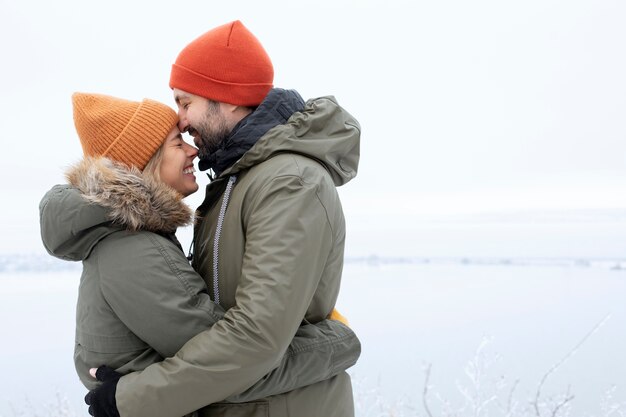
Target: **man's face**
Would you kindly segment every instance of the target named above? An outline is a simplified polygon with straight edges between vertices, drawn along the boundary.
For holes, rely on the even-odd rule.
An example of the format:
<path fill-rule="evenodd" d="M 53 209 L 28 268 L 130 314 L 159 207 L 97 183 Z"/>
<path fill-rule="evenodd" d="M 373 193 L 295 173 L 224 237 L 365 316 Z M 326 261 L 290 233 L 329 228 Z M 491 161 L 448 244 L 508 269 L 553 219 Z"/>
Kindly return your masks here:
<path fill-rule="evenodd" d="M 174 97 L 178 107 L 179 123 L 179 128 L 181 132 L 188 132 L 194 139 L 194 143 L 199 148 L 198 155 L 201 160 L 216 151 L 222 141 L 228 137 L 232 128 L 229 124 L 222 107 L 221 103 L 215 102 L 207 99 L 178 89 L 173 89 Z"/>

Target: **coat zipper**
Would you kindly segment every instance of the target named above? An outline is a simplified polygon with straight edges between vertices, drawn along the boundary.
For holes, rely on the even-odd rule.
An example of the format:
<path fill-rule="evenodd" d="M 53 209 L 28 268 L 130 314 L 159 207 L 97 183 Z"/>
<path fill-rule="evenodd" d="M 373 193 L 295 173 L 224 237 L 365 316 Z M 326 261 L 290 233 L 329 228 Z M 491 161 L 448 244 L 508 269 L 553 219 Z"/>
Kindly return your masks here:
<path fill-rule="evenodd" d="M 218 305 L 220 302 L 219 290 L 218 283 L 219 283 L 218 270 L 219 240 L 221 233 L 224 219 L 232 188 L 237 179 L 236 175 L 229 176 L 229 179 L 224 194 L 222 204 L 220 210 L 215 233 L 213 245 L 213 282 L 214 302 Z"/>

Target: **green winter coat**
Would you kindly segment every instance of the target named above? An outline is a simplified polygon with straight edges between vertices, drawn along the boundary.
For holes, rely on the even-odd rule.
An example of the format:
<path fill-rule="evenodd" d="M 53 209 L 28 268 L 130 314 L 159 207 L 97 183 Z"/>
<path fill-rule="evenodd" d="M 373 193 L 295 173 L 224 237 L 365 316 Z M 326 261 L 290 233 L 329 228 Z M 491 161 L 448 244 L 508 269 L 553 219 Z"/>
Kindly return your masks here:
<path fill-rule="evenodd" d="M 315 324 L 328 315 L 334 307 L 339 292 L 343 262 L 345 231 L 344 217 L 336 188 L 355 177 L 358 165 L 360 128 L 358 122 L 330 97 L 309 100 L 303 110 L 292 114 L 284 124 L 277 125 L 268 131 L 236 162 L 207 187 L 205 201 L 198 210 L 201 220 L 196 228 L 194 266 L 207 281 L 211 295 L 227 310 L 223 320 L 186 343 L 174 357 L 122 378 L 118 384 L 116 400 L 122 417 L 174 417 L 208 404 L 214 404 L 200 411 L 202 416 L 325 416 L 352 416 L 354 412 L 350 377 L 344 372 L 327 380 L 283 394 L 243 404 L 215 403 L 245 389 L 277 365 L 302 321 Z M 207 391 L 206 386 L 219 388 Z"/>
<path fill-rule="evenodd" d="M 107 364 L 122 373 L 137 371 L 174 354 L 188 341 L 223 318 L 224 310 L 210 299 L 204 281 L 191 267 L 173 234 L 176 228 L 191 222 L 191 211 L 171 188 L 145 179 L 137 170 L 129 170 L 104 158 L 84 160 L 68 172 L 69 185 L 53 187 L 40 202 L 40 219 L 42 240 L 49 253 L 63 259 L 83 262 L 76 317 L 75 366 L 81 381 L 90 390 L 98 385 L 88 373 L 89 368 Z M 318 325 L 301 326 L 287 352 L 274 369 L 252 386 L 229 394 L 231 401 L 247 401 L 290 390 L 329 378 L 354 364 L 360 352 L 360 346 L 353 332 L 338 322 L 326 320 Z M 207 392 L 217 390 L 222 381 L 217 381 L 215 385 L 207 384 L 201 388 Z M 191 412 L 194 408 L 187 408 L 181 415 Z"/>

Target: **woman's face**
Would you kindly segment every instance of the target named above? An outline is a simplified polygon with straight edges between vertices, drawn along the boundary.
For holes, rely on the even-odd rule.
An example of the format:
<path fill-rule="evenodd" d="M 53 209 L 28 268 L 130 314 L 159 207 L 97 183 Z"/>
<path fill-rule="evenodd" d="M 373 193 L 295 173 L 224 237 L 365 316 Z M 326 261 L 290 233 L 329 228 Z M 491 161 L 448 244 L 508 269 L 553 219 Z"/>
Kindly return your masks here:
<path fill-rule="evenodd" d="M 162 181 L 180 193 L 185 197 L 197 191 L 198 187 L 194 173 L 195 171 L 193 161 L 197 157 L 198 150 L 184 141 L 177 126 L 175 126 L 165 140 L 162 146 L 162 157 L 159 174 Z"/>

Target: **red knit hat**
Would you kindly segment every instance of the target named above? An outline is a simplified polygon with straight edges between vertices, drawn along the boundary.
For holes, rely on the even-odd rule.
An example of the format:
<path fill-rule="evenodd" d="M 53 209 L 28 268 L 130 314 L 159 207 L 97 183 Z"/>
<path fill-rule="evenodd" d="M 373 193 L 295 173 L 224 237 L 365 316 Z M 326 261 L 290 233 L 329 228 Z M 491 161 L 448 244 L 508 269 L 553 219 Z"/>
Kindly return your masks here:
<path fill-rule="evenodd" d="M 215 101 L 244 106 L 255 106 L 260 104 L 273 86 L 273 67 L 270 59 L 260 42 L 240 21 L 235 21 L 210 30 L 189 44 L 181 51 L 172 67 L 169 87 L 179 89 Z"/>

